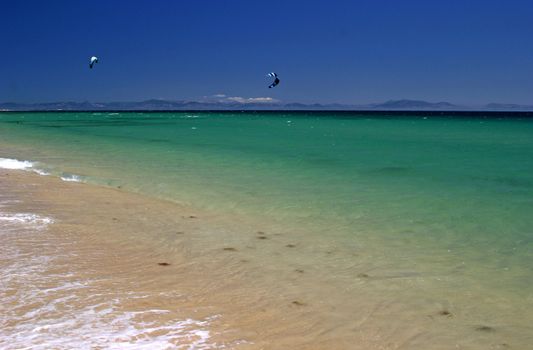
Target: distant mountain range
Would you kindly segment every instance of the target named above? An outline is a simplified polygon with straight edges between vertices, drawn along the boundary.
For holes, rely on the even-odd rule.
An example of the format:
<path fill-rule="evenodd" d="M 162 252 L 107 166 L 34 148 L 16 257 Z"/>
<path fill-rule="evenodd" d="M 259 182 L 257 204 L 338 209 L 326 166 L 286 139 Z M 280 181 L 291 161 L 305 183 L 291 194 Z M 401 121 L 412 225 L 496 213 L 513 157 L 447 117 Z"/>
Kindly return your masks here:
<path fill-rule="evenodd" d="M 533 111 L 533 105 L 504 104 L 492 103 L 481 106 L 465 106 L 457 105 L 446 102 L 430 102 L 418 100 L 392 100 L 382 103 L 360 105 L 338 104 L 324 104 L 282 103 L 278 101 L 257 102 L 209 101 L 176 101 L 157 99 L 151 99 L 138 102 L 106 102 L 102 103 L 88 102 L 67 102 L 33 103 L 29 104 L 4 102 L 0 104 L 0 111 L 88 111 L 111 110 L 116 111 L 141 110 L 363 110 L 386 111 Z"/>

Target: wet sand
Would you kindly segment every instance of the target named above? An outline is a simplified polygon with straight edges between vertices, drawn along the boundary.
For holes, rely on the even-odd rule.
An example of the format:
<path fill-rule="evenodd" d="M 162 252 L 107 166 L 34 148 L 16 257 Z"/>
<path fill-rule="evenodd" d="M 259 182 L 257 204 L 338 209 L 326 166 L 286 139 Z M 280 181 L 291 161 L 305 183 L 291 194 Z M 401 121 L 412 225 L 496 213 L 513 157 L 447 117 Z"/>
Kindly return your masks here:
<path fill-rule="evenodd" d="M 30 347 L 37 349 L 90 347 L 94 348 L 199 349 L 223 348 L 238 349 L 520 349 L 526 340 L 521 329 L 502 325 L 498 317 L 488 318 L 473 305 L 468 310 L 436 294 L 427 295 L 416 285 L 423 277 L 409 274 L 386 273 L 384 268 L 371 265 L 371 253 L 355 247 L 330 247 L 318 240 L 310 245 L 298 232 L 288 233 L 263 223 L 251 222 L 242 218 L 216 214 L 115 189 L 62 181 L 56 178 L 20 171 L 0 170 L 0 208 L 4 216 L 12 218 L 21 213 L 37 215 L 25 221 L 8 220 L 0 221 L 0 244 L 6 251 L 0 261 L 3 287 L 0 293 L 0 347 L 11 349 Z M 353 257 L 353 263 L 346 263 L 347 254 Z M 311 264 L 318 256 L 321 266 Z"/>

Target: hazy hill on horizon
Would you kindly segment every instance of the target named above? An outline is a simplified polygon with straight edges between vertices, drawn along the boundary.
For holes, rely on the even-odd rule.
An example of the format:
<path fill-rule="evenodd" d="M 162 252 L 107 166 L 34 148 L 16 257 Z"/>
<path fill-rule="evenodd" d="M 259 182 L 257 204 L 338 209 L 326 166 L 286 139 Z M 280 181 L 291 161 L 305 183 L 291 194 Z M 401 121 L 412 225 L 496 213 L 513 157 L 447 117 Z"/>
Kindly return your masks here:
<path fill-rule="evenodd" d="M 443 101 L 439 102 L 431 102 L 420 100 L 412 100 L 408 99 L 392 100 L 380 103 L 356 105 L 335 103 L 329 104 L 322 104 L 318 103 L 308 104 L 295 102 L 285 103 L 276 101 L 268 102 L 222 102 L 190 101 L 155 99 L 141 101 L 93 102 L 86 101 L 80 102 L 68 101 L 33 103 L 0 102 L 0 111 L 92 111 L 115 110 L 127 111 L 144 110 L 261 110 L 357 110 L 394 111 L 398 110 L 415 111 L 533 111 L 533 105 L 527 105 L 496 103 L 491 103 L 479 106 L 472 106 L 458 105 Z"/>

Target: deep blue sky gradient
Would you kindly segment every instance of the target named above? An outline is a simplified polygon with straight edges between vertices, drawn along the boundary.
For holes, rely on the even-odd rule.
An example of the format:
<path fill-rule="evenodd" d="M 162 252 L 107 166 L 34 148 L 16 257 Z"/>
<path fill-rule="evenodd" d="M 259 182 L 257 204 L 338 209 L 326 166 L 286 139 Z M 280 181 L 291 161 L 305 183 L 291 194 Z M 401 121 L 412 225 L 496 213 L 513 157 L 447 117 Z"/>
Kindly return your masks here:
<path fill-rule="evenodd" d="M 248 97 L 270 97 L 284 101 L 315 102 L 365 103 L 404 98 L 452 102 L 462 104 L 480 104 L 490 102 L 533 103 L 533 0 L 342 0 L 302 1 L 280 0 L 259 1 L 247 0 L 90 0 L 0 0 L 0 101 L 37 102 L 66 100 L 83 101 L 128 101 L 155 98 L 197 100 L 213 94 Z M 278 88 L 269 90 L 266 74 L 272 70 L 279 73 L 282 81 Z M 95 70 L 87 69 L 90 55 L 97 55 L 101 60 Z"/>

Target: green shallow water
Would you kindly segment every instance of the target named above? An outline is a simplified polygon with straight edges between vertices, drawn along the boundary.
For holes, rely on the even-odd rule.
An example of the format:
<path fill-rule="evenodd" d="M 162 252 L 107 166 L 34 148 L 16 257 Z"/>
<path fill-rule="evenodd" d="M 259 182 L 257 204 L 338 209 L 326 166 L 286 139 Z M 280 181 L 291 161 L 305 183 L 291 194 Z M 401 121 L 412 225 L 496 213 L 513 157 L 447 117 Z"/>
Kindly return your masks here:
<path fill-rule="evenodd" d="M 0 115 L 0 131 L 4 142 L 21 147 L 14 151 L 32 161 L 40 161 L 54 169 L 84 176 L 97 182 L 118 186 L 211 209 L 274 216 L 279 219 L 304 223 L 317 218 L 327 226 L 374 226 L 381 231 L 404 231 L 405 235 L 457 244 L 496 242 L 495 249 L 512 246 L 521 239 L 526 243 L 533 238 L 533 129 L 533 121 L 418 117 L 375 118 L 353 115 L 273 114 L 159 113 L 26 113 Z M 2 154 L 6 158 L 17 154 Z"/>
<path fill-rule="evenodd" d="M 456 283 L 473 284 L 507 296 L 518 310 L 533 305 L 533 119 L 489 119 L 464 117 L 368 116 L 354 114 L 272 113 L 103 113 L 0 113 L 0 157 L 37 161 L 54 174 L 68 173 L 80 175 L 86 180 L 172 200 L 213 211 L 261 218 L 286 229 L 304 230 L 309 237 L 316 236 L 342 246 L 351 245 L 383 250 L 381 254 L 390 255 L 391 264 L 426 272 L 457 269 L 466 265 Z"/>

